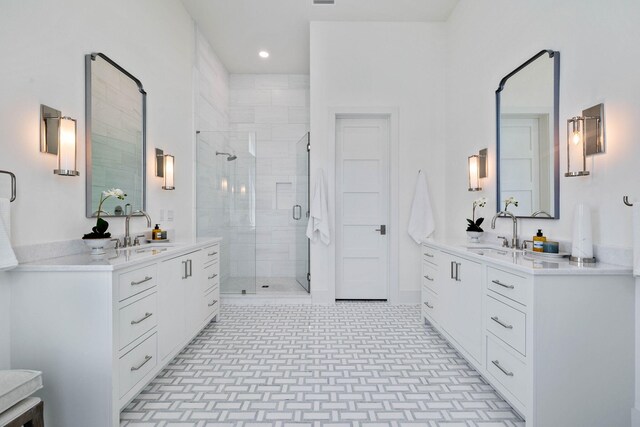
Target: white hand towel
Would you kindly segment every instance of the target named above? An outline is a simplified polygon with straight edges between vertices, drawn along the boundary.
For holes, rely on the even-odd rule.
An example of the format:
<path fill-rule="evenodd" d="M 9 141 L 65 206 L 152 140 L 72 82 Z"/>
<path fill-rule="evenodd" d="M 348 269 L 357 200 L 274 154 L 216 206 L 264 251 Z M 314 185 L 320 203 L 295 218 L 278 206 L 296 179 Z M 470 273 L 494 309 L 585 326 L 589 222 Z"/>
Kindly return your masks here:
<path fill-rule="evenodd" d="M 0 270 L 8 270 L 16 267 L 18 263 L 11 245 L 10 216 L 10 201 L 7 199 L 0 199 Z"/>
<path fill-rule="evenodd" d="M 306 232 L 308 238 L 315 242 L 319 234 L 321 242 L 327 245 L 330 243 L 330 233 L 329 226 L 328 209 L 326 197 L 326 192 L 323 172 L 320 168 L 316 174 L 314 190 L 310 208 L 310 215 Z"/>
<path fill-rule="evenodd" d="M 640 202 L 634 202 L 632 209 L 633 211 L 632 221 L 633 255 L 633 276 L 640 276 Z"/>
<path fill-rule="evenodd" d="M 418 245 L 426 238 L 430 236 L 435 230 L 435 226 L 430 198 L 426 178 L 424 173 L 421 170 L 418 175 L 410 216 L 408 227 L 408 233 Z"/>

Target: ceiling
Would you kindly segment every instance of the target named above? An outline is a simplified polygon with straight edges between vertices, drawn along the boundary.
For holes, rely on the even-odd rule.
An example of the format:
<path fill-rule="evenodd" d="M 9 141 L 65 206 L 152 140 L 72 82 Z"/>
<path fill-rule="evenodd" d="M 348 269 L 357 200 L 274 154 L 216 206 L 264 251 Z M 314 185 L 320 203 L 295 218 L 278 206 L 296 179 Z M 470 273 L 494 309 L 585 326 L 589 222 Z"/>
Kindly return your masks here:
<path fill-rule="evenodd" d="M 335 0 L 335 5 L 313 5 L 312 0 L 182 0 L 187 9 L 230 73 L 309 73 L 309 22 L 314 21 L 360 21 L 439 22 L 446 21 L 459 0 Z M 263 49 L 270 52 L 270 56 L 267 60 L 259 58 L 258 52 Z"/>

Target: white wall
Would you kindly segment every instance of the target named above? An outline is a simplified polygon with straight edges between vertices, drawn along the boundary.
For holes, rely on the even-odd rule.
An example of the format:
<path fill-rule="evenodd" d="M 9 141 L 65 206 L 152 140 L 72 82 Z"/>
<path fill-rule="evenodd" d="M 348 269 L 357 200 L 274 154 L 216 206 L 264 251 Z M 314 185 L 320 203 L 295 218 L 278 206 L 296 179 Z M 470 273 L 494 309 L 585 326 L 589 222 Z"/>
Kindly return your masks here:
<path fill-rule="evenodd" d="M 11 288 L 5 279 L 5 273 L 0 273 L 0 370 L 4 370 L 10 368 L 10 307 Z"/>
<path fill-rule="evenodd" d="M 96 51 L 106 54 L 142 81 L 147 94 L 147 164 L 152 165 L 155 146 L 176 155 L 176 191 L 161 191 L 161 179 L 154 177 L 154 167 L 147 170 L 148 210 L 152 218 L 158 222 L 160 209 L 174 209 L 175 222 L 163 224 L 175 229 L 178 235 L 192 235 L 193 219 L 191 210 L 180 207 L 193 205 L 193 180 L 191 172 L 193 129 L 192 85 L 193 23 L 179 0 L 108 1 L 62 0 L 55 2 L 29 0 L 16 2 L 3 2 L 0 17 L 0 55 L 2 62 L 0 69 L 0 125 L 3 136 L 0 140 L 0 169 L 12 170 L 18 178 L 18 198 L 12 205 L 12 230 L 14 246 L 19 246 L 79 238 L 91 228 L 93 221 L 85 218 L 85 195 L 84 134 L 85 122 L 84 55 Z M 78 178 L 53 176 L 56 157 L 39 153 L 39 104 L 46 104 L 78 120 L 78 167 L 82 175 Z M 8 365 L 8 325 L 6 317 L 10 302 L 7 284 L 0 275 L 0 369 Z M 123 233 L 123 219 L 110 220 L 112 229 L 117 234 Z M 0 197 L 7 197 L 8 183 L 0 176 Z M 132 228 L 141 229 L 146 225 L 143 221 L 133 221 Z"/>
<path fill-rule="evenodd" d="M 256 254 L 255 274 L 259 277 L 295 277 L 297 256 L 296 243 L 296 227 L 301 225 L 291 217 L 298 183 L 296 177 L 296 145 L 309 129 L 309 75 L 263 74 L 232 74 L 230 81 L 230 103 L 229 108 L 231 128 L 240 131 L 255 131 L 257 136 L 256 183 L 256 246 L 246 248 Z M 244 261 L 247 251 L 232 251 L 233 276 L 250 276 L 244 270 L 253 268 Z M 299 184 L 306 186 L 306 181 Z"/>
<path fill-rule="evenodd" d="M 585 108 L 604 101 L 607 144 L 607 153 L 588 161 L 589 178 L 560 178 L 560 221 L 522 220 L 521 238 L 531 237 L 539 226 L 552 239 L 570 240 L 573 209 L 578 202 L 587 203 L 592 209 L 595 244 L 631 248 L 631 210 L 622 204 L 622 196 L 627 195 L 640 200 L 640 169 L 638 165 L 640 154 L 637 125 L 640 114 L 640 50 L 636 47 L 640 36 L 640 3 L 626 0 L 592 1 L 569 0 L 561 2 L 546 0 L 513 2 L 508 0 L 461 0 L 449 21 L 447 57 L 447 148 L 446 153 L 447 233 L 452 236 L 463 236 L 466 219 L 471 214 L 471 201 L 479 194 L 467 194 L 466 158 L 481 148 L 490 147 L 490 171 L 495 170 L 495 109 L 494 92 L 501 78 L 541 49 L 553 49 L 561 52 L 560 101 L 561 176 L 566 170 L 566 120 L 578 114 Z M 490 218 L 495 212 L 495 172 L 483 184 L 489 202 L 482 215 Z M 636 408 L 640 408 L 640 364 L 636 364 Z M 510 234 L 510 224 L 502 220 L 497 231 Z M 636 342 L 640 342 L 640 312 L 638 314 Z"/>
<path fill-rule="evenodd" d="M 335 195 L 334 157 L 335 135 L 331 135 L 330 110 L 336 108 L 354 108 L 363 111 L 373 108 L 396 109 L 398 113 L 398 147 L 391 147 L 399 152 L 399 171 L 398 176 L 399 194 L 392 194 L 392 204 L 399 207 L 399 224 L 390 224 L 390 233 L 395 233 L 399 240 L 399 277 L 400 301 L 414 302 L 420 293 L 419 249 L 406 233 L 409 213 L 418 170 L 426 171 L 434 206 L 438 236 L 444 231 L 444 161 L 444 79 L 445 29 L 444 24 L 406 23 L 314 22 L 311 25 L 311 167 L 313 188 L 315 170 L 323 167 L 327 179 L 329 208 L 333 242 L 327 247 L 319 243 L 313 244 L 311 250 L 311 288 L 314 300 L 327 301 L 331 294 L 327 290 L 335 284 L 334 247 Z"/>

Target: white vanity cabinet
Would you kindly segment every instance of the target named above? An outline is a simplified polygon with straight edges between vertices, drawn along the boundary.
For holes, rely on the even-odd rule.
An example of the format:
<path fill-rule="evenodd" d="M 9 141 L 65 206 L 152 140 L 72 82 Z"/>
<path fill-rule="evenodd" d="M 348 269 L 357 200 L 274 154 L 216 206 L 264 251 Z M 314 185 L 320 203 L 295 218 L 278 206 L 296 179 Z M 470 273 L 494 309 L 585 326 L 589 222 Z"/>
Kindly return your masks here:
<path fill-rule="evenodd" d="M 210 239 L 170 248 L 154 249 L 135 248 L 110 254 L 104 259 L 93 259 L 88 255 L 65 257 L 22 265 L 9 273 L 12 285 L 11 354 L 13 367 L 42 370 L 45 385 L 40 394 L 46 402 L 45 421 L 47 426 L 82 427 L 118 427 L 120 412 L 201 329 L 219 313 L 219 281 L 217 281 L 220 239 Z"/>
<path fill-rule="evenodd" d="M 528 427 L 566 426 L 571 427 L 629 426 L 634 393 L 634 281 L 628 268 L 600 265 L 593 268 L 572 266 L 566 261 L 554 262 L 542 261 L 509 252 L 504 256 L 491 257 L 468 251 L 463 247 L 436 242 L 422 245 L 423 301 L 428 300 L 437 288 L 437 314 L 435 318 L 423 307 L 423 317 L 432 324 L 525 419 Z M 427 258 L 439 260 L 435 281 L 424 281 Z"/>

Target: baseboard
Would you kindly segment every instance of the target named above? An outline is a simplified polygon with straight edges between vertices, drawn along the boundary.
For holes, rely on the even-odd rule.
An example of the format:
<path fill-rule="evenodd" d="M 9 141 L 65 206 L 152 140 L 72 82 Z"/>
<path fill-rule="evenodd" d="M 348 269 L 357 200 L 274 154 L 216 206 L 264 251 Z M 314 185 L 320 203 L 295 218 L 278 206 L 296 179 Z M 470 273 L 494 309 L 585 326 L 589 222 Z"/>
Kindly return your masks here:
<path fill-rule="evenodd" d="M 420 304 L 421 298 L 421 291 L 406 291 L 400 290 L 398 297 L 398 301 L 393 304 L 400 305 L 413 305 Z"/>
<path fill-rule="evenodd" d="M 640 427 L 640 409 L 638 408 L 632 408 L 631 411 L 631 426 L 634 427 Z"/>
<path fill-rule="evenodd" d="M 220 296 L 222 305 L 287 305 L 312 304 L 312 299 L 310 295 L 293 296 L 285 295 L 266 295 L 244 294 L 246 295 L 238 294 L 224 294 Z"/>
<path fill-rule="evenodd" d="M 320 305 L 336 304 L 335 303 L 335 301 L 330 301 L 329 295 L 329 291 L 325 289 L 318 290 L 314 290 L 313 285 L 311 288 L 311 294 L 313 302 L 313 304 Z"/>

